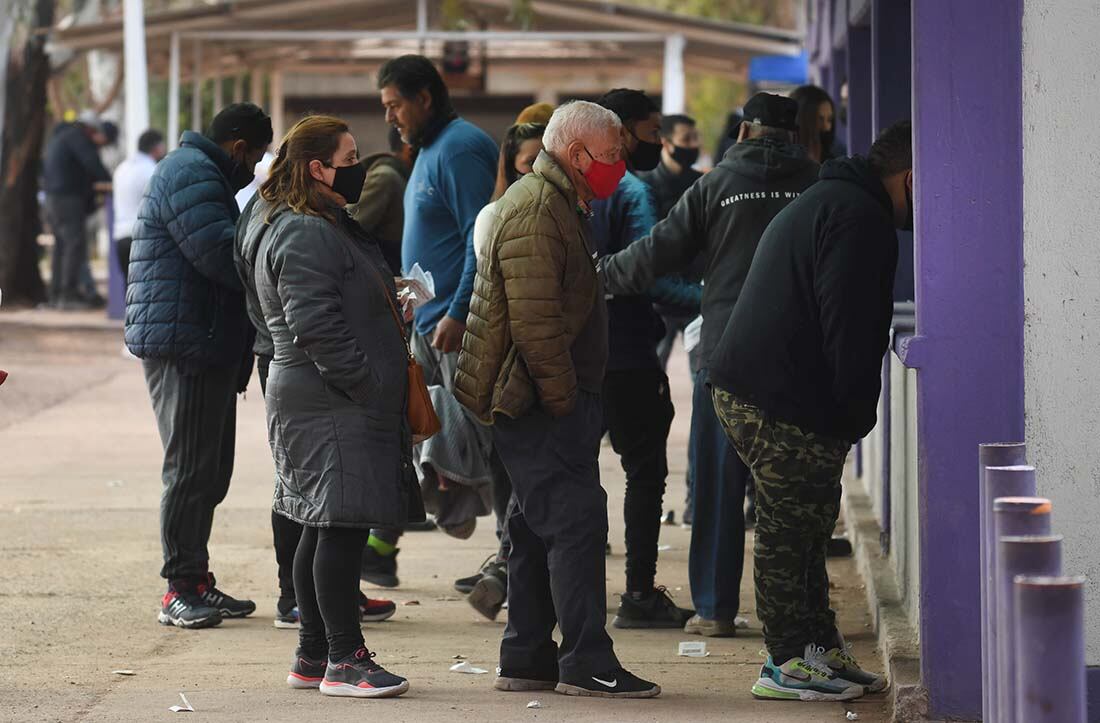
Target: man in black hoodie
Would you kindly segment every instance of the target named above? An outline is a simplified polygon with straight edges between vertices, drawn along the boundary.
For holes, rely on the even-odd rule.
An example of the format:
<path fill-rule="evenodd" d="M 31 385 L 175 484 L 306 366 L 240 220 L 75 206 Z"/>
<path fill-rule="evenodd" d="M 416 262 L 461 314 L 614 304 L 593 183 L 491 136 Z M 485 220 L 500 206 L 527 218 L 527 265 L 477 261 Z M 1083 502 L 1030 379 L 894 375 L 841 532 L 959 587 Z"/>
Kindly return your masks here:
<path fill-rule="evenodd" d="M 837 520 L 843 467 L 851 445 L 871 431 L 876 421 L 882 359 L 887 348 L 898 245 L 895 229 L 913 227 L 911 125 L 903 121 L 885 130 L 866 158 L 837 159 L 823 165 L 820 181 L 776 217 L 762 237 L 738 303 L 711 359 L 714 404 L 731 441 L 751 469 L 757 489 L 757 523 L 754 555 L 757 606 L 770 656 L 752 693 L 758 697 L 827 700 L 849 695 L 853 691 L 836 691 L 840 680 L 874 693 L 887 685 L 883 677 L 862 671 L 848 653 L 829 606 L 826 548 Z"/>
<path fill-rule="evenodd" d="M 695 505 L 689 565 L 692 594 L 697 613 L 685 624 L 685 632 L 711 636 L 733 636 L 740 599 L 740 586 L 744 554 L 744 493 L 748 472 L 726 439 L 707 390 L 709 359 L 739 296 L 761 235 L 774 217 L 817 179 L 818 167 L 799 146 L 792 145 L 797 105 L 788 98 L 762 93 L 749 100 L 738 143 L 729 150 L 719 166 L 691 186 L 665 219 L 655 225 L 650 235 L 601 260 L 608 292 L 627 295 L 649 288 L 657 275 L 689 269 L 700 257 L 704 261 L 702 307 L 703 324 L 692 416 Z"/>

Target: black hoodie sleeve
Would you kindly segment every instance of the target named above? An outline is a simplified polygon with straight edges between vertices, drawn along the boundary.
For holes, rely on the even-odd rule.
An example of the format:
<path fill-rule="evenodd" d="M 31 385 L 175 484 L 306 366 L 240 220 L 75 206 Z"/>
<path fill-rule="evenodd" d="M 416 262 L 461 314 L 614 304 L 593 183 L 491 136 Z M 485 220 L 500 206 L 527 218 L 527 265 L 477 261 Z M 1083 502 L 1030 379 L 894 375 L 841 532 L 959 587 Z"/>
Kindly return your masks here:
<path fill-rule="evenodd" d="M 844 417 L 837 426 L 856 435 L 851 441 L 864 437 L 876 424 L 878 399 L 881 389 L 881 364 L 887 345 L 892 304 L 890 291 L 897 257 L 897 234 L 884 217 L 835 213 L 821 221 L 814 279 L 814 291 L 819 307 L 824 356 L 833 380 L 832 392 Z"/>
<path fill-rule="evenodd" d="M 705 205 L 701 184 L 697 183 L 688 189 L 666 218 L 656 223 L 649 235 L 630 243 L 623 251 L 602 257 L 600 264 L 604 274 L 605 288 L 610 294 L 621 295 L 643 294 L 650 291 L 657 277 L 687 269 L 702 250 L 706 239 L 705 220 Z"/>

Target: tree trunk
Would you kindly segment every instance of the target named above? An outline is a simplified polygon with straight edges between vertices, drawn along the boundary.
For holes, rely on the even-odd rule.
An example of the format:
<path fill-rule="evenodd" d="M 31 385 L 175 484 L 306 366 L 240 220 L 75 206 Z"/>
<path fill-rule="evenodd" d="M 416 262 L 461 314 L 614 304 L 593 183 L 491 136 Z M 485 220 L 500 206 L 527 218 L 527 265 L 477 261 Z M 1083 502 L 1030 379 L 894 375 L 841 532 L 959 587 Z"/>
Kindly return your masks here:
<path fill-rule="evenodd" d="M 21 47 L 13 48 L 0 62 L 7 62 L 2 131 L 0 138 L 0 288 L 6 305 L 35 304 L 45 300 L 46 292 L 39 270 L 39 249 L 36 238 L 40 230 L 38 195 L 38 180 L 44 132 L 47 122 L 47 84 L 50 74 L 50 62 L 45 47 L 47 36 L 44 31 L 52 26 L 54 17 L 54 0 L 33 0 L 28 32 L 15 33 L 22 41 Z"/>

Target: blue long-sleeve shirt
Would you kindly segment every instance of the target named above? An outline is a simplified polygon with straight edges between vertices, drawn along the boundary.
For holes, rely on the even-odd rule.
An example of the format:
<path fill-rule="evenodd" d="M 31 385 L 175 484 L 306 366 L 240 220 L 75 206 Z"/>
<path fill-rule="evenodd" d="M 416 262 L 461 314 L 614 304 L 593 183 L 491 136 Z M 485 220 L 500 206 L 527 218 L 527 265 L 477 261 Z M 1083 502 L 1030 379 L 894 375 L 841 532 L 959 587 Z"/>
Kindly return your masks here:
<path fill-rule="evenodd" d="M 416 263 L 433 275 L 436 297 L 415 311 L 415 330 L 423 336 L 429 336 L 444 315 L 465 322 L 468 314 L 476 266 L 473 244 L 473 226 L 478 213 L 490 200 L 494 186 L 498 151 L 497 145 L 485 132 L 465 120 L 457 118 L 447 124 L 434 139 L 422 147 L 405 190 L 404 201 L 405 222 L 402 241 L 402 267 L 407 272 Z"/>

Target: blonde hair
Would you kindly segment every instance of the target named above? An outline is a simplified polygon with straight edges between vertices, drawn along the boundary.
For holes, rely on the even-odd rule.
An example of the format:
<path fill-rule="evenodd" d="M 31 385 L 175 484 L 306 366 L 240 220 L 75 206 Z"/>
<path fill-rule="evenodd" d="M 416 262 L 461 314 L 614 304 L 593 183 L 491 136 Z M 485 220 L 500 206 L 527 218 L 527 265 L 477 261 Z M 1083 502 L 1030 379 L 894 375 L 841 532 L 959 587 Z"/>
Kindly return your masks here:
<path fill-rule="evenodd" d="M 297 213 L 315 216 L 330 217 L 326 210 L 330 204 L 322 194 L 309 170 L 310 161 L 316 160 L 329 163 L 339 147 L 342 135 L 349 132 L 348 124 L 335 116 L 316 115 L 303 118 L 284 137 L 267 179 L 261 187 L 259 193 L 263 199 L 276 205 L 284 203 Z"/>

